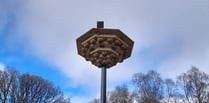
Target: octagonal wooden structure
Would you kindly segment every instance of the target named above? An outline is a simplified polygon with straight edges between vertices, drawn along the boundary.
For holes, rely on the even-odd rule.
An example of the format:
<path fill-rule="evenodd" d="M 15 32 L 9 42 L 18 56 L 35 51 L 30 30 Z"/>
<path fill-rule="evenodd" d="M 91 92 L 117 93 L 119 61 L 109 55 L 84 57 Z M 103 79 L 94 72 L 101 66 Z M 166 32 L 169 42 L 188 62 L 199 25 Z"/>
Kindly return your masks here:
<path fill-rule="evenodd" d="M 78 54 L 84 57 L 87 61 L 91 61 L 91 63 L 100 68 L 103 66 L 104 66 L 107 68 L 109 68 L 115 65 L 119 62 L 121 62 L 125 59 L 131 56 L 131 54 L 134 42 L 131 39 L 118 29 L 103 29 L 93 28 L 81 36 L 76 40 L 77 44 L 77 46 Z"/>

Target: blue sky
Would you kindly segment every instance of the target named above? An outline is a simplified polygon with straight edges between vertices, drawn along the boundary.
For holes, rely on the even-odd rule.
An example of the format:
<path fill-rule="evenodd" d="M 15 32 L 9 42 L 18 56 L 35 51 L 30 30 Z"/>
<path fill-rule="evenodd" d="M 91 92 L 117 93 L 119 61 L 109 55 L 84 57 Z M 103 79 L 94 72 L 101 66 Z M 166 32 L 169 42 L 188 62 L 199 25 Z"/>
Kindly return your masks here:
<path fill-rule="evenodd" d="M 174 78 L 181 73 L 186 71 L 192 66 L 196 66 L 201 70 L 209 74 L 209 28 L 209 0 L 123 0 L 90 0 L 86 1 L 82 0 L 0 0 L 0 70 L 5 66 L 12 66 L 22 73 L 28 73 L 40 76 L 50 81 L 64 91 L 66 95 L 70 97 L 73 103 L 85 103 L 94 98 L 99 97 L 100 87 L 100 70 L 93 66 L 90 62 L 86 62 L 81 56 L 77 55 L 76 44 L 76 39 L 91 28 L 96 27 L 96 21 L 103 20 L 106 28 L 115 28 L 120 29 L 135 42 L 131 58 L 129 58 L 123 62 L 108 70 L 108 90 L 112 90 L 116 85 L 130 82 L 132 75 L 137 72 L 145 72 L 151 69 L 153 69 L 157 71 L 164 77 Z"/>

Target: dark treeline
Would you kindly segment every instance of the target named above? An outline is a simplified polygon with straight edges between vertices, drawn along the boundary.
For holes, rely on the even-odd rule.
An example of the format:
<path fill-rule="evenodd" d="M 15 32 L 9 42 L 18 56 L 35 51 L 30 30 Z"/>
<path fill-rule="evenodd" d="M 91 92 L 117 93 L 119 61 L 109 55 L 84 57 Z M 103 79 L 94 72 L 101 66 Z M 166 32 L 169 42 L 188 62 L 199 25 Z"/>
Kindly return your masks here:
<path fill-rule="evenodd" d="M 0 103 L 70 103 L 70 99 L 68 98 L 64 98 L 64 96 L 60 89 L 56 87 L 55 87 L 48 81 L 38 76 L 31 75 L 27 74 L 21 74 L 17 71 L 15 69 L 7 68 L 3 69 L 5 70 L 0 71 Z"/>
<path fill-rule="evenodd" d="M 146 74 L 142 73 L 137 73 L 132 76 L 132 83 L 131 85 L 135 88 L 133 92 L 130 92 L 126 84 L 120 85 L 121 86 L 116 86 L 114 90 L 108 93 L 107 98 L 107 102 L 110 103 L 209 103 L 209 75 L 205 73 L 200 71 L 199 69 L 195 67 L 191 67 L 191 69 L 190 69 L 185 73 L 180 74 L 175 81 L 171 79 L 162 79 L 160 75 L 160 74 L 153 70 L 148 71 Z M 99 103 L 99 99 L 95 99 L 89 102 L 90 103 Z"/>

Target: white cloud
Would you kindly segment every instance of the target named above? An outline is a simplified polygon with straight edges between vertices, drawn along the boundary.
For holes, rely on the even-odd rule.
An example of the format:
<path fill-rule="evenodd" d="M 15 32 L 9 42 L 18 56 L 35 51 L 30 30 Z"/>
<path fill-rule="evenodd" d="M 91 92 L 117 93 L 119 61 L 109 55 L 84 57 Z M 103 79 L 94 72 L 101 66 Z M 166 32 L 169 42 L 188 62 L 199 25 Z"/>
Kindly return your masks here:
<path fill-rule="evenodd" d="M 19 41 L 28 49 L 25 49 L 26 53 L 30 53 L 59 68 L 62 73 L 69 77 L 70 81 L 70 86 L 80 86 L 85 87 L 86 91 L 83 92 L 91 91 L 92 96 L 97 93 L 100 89 L 96 90 L 95 88 L 100 88 L 100 70 L 93 66 L 92 66 L 90 62 L 86 62 L 81 56 L 77 55 L 75 40 L 81 35 L 91 28 L 96 26 L 96 20 L 105 20 L 105 27 L 116 28 L 120 29 L 135 41 L 132 57 L 126 60 L 121 64 L 119 64 L 108 71 L 108 80 L 110 88 L 114 87 L 114 85 L 124 81 L 130 80 L 133 73 L 138 72 L 143 72 L 149 69 L 146 65 L 154 65 L 152 59 L 159 63 L 156 68 L 161 72 L 163 76 L 174 77 L 178 74 L 189 69 L 191 65 L 197 66 L 198 67 L 209 73 L 207 69 L 209 65 L 207 62 L 209 59 L 209 48 L 208 44 L 209 36 L 209 11 L 209 5 L 208 1 L 174 0 L 149 0 L 141 0 L 121 1 L 117 0 L 113 1 L 109 0 L 105 1 L 92 0 L 88 1 L 74 0 L 33 0 L 31 1 L 23 2 L 22 6 L 19 6 L 16 14 L 16 29 L 17 35 L 12 35 L 9 41 Z M 148 60 L 144 60 L 141 51 L 145 48 L 151 48 L 145 56 L 150 56 Z M 74 101 L 84 99 L 86 97 L 72 97 Z"/>
<path fill-rule="evenodd" d="M 1 71 L 5 69 L 5 65 L 1 63 L 0 64 L 0 69 Z"/>

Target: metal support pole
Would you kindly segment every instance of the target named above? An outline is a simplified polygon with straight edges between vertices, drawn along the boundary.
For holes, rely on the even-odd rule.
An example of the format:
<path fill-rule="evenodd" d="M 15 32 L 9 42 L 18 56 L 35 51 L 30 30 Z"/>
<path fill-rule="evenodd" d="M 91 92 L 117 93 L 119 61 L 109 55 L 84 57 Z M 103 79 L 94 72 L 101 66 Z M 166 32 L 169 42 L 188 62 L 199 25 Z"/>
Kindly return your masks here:
<path fill-rule="evenodd" d="M 102 69 L 101 74 L 101 94 L 100 101 L 101 99 L 100 103 L 106 103 L 106 67 L 104 64 L 101 69 Z M 102 21 L 97 21 L 97 28 L 99 29 L 104 28 L 104 22 Z"/>
<path fill-rule="evenodd" d="M 106 103 L 106 67 L 104 66 L 102 66 L 101 77 L 101 98 L 100 96 L 101 100 L 101 103 Z"/>

